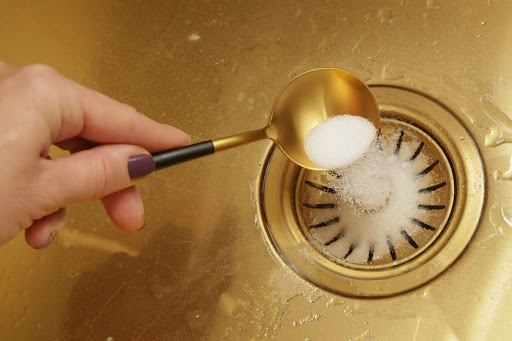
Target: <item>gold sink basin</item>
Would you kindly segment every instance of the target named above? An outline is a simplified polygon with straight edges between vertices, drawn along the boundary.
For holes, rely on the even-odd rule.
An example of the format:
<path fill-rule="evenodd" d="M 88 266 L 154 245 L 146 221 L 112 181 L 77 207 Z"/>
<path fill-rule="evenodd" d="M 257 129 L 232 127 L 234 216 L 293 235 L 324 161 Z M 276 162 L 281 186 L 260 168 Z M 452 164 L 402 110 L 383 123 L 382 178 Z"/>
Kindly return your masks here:
<path fill-rule="evenodd" d="M 289 230 L 298 243 L 280 244 L 274 229 L 282 227 L 264 211 L 263 175 L 274 147 L 266 141 L 160 171 L 138 185 L 146 206 L 146 229 L 130 234 L 116 230 L 97 201 L 70 206 L 66 229 L 43 251 L 31 250 L 21 236 L 0 248 L 0 336 L 6 340 L 257 340 L 261 339 L 294 340 L 512 340 L 512 200 L 511 166 L 512 140 L 512 6 L 509 1 L 444 1 L 440 0 L 379 2 L 325 1 L 224 2 L 220 1 L 50 1 L 40 2 L 3 1 L 0 5 L 0 58 L 13 65 L 46 62 L 74 80 L 130 104 L 153 119 L 180 127 L 199 141 L 264 127 L 278 90 L 297 74 L 319 67 L 334 67 L 352 72 L 375 89 L 407 89 L 446 109 L 446 120 L 458 124 L 433 124 L 425 112 L 399 123 L 425 137 L 442 158 L 447 183 L 444 201 L 451 211 L 433 222 L 444 228 L 406 255 L 386 253 L 380 263 L 351 265 L 340 256 L 333 263 L 310 243 L 314 237 L 299 219 L 296 230 Z M 405 117 L 391 108 L 398 99 L 384 91 L 378 101 L 391 120 Z M 297 169 L 289 188 L 300 191 L 308 175 Z M 338 270 L 336 277 L 324 277 L 315 266 Z M 413 112 L 419 105 L 412 99 L 401 104 Z M 317 265 L 300 266 L 306 259 L 320 259 Z"/>

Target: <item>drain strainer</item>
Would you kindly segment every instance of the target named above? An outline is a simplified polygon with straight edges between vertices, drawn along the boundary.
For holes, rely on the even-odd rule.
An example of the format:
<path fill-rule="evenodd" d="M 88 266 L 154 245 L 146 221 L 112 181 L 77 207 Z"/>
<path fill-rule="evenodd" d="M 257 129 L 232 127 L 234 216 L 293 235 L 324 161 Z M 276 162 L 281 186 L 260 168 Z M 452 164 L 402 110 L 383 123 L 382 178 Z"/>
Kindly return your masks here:
<path fill-rule="evenodd" d="M 407 89 L 388 86 L 371 86 L 381 111 L 381 137 L 377 148 L 381 159 L 386 165 L 386 177 L 370 179 L 363 187 L 384 195 L 364 207 L 357 205 L 342 192 L 351 184 L 342 182 L 351 175 L 342 171 L 326 172 L 315 172 L 302 169 L 291 162 L 275 148 L 270 149 L 260 182 L 260 212 L 266 227 L 266 234 L 278 255 L 298 274 L 319 287 L 344 295 L 373 297 L 391 295 L 412 289 L 430 280 L 442 272 L 462 253 L 477 227 L 484 198 L 484 174 L 478 151 L 467 131 L 446 106 L 424 95 Z M 383 167 L 382 163 L 373 166 Z"/>
<path fill-rule="evenodd" d="M 356 268 L 375 268 L 403 263 L 421 253 L 441 234 L 450 216 L 454 197 L 454 180 L 449 162 L 442 150 L 432 138 L 413 125 L 391 118 L 383 117 L 381 123 L 380 150 L 377 150 L 379 158 L 372 158 L 370 165 L 362 167 L 353 166 L 345 174 L 341 171 L 323 172 L 300 171 L 298 178 L 297 197 L 295 201 L 298 221 L 306 237 L 317 250 L 333 261 Z M 348 195 L 342 192 L 347 186 L 352 192 L 354 185 L 374 194 L 381 194 L 382 198 L 367 198 L 375 203 L 372 208 L 359 207 L 344 199 Z M 343 178 L 358 176 L 366 183 L 343 183 Z M 379 172 L 368 168 L 384 168 Z M 352 173 L 368 172 L 366 176 Z M 382 178 L 373 178 L 382 173 Z"/>

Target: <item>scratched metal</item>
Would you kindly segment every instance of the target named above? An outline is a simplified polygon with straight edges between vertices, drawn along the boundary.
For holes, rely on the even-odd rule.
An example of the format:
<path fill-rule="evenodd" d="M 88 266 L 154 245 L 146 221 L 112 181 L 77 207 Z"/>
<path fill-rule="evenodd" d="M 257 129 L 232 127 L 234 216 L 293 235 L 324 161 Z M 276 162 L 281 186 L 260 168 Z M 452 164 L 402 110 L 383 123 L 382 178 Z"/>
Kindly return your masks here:
<path fill-rule="evenodd" d="M 511 200 L 512 106 L 512 4 L 509 0 L 341 1 L 169 1 L 65 0 L 31 1 L 4 0 L 0 4 L 0 58 L 11 64 L 42 62 L 52 65 L 68 77 L 132 105 L 150 117 L 185 129 L 198 141 L 263 127 L 267 121 L 275 94 L 291 77 L 310 69 L 325 66 L 350 70 L 369 83 L 397 84 L 423 91 L 452 107 L 473 136 L 481 152 L 487 176 L 487 200 L 478 230 L 468 249 L 449 270 L 425 286 L 392 298 L 363 300 L 329 294 L 304 282 L 268 251 L 254 200 L 255 185 L 269 142 L 253 144 L 159 172 L 139 184 L 146 208 L 146 229 L 128 234 L 115 229 L 97 201 L 71 206 L 67 226 L 48 249 L 37 252 L 24 245 L 23 236 L 0 248 L 0 334 L 4 340 L 219 340 L 256 340 L 270 338 L 279 340 L 464 339 L 511 340 L 512 296 L 512 204 Z"/>

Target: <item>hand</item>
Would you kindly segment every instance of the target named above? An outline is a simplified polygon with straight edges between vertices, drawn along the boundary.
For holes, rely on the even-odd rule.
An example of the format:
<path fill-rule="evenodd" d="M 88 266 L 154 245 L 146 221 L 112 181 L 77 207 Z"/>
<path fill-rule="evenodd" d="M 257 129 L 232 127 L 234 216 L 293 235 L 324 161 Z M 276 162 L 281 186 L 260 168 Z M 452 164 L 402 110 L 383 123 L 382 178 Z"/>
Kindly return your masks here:
<path fill-rule="evenodd" d="M 65 207 L 70 204 L 89 199 L 100 198 L 110 218 L 121 230 L 132 231 L 143 227 L 144 222 L 142 202 L 132 179 L 150 174 L 154 169 L 154 163 L 148 153 L 188 145 L 191 137 L 176 128 L 155 122 L 128 106 L 67 79 L 49 66 L 35 65 L 11 67 L 0 61 L 0 220 L 0 245 L 7 242 L 24 230 L 26 242 L 34 248 L 44 248 L 65 224 Z M 47 156 L 52 143 L 71 151 L 71 155 L 53 160 Z M 86 150 L 80 150 L 86 141 L 97 146 Z"/>

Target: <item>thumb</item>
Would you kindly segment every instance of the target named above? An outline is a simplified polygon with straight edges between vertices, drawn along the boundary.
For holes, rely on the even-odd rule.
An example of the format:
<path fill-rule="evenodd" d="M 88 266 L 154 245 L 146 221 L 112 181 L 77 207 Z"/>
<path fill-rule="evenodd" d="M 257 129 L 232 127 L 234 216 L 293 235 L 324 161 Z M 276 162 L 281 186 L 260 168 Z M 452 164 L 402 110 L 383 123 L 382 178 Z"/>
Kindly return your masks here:
<path fill-rule="evenodd" d="M 90 199 L 98 199 L 133 185 L 133 179 L 145 176 L 154 171 L 155 163 L 147 151 L 139 147 L 130 145 L 103 145 L 79 152 L 72 155 L 54 160 L 45 160 L 47 169 L 45 179 L 46 184 L 50 185 L 48 189 L 52 201 L 61 208 L 69 204 Z"/>

